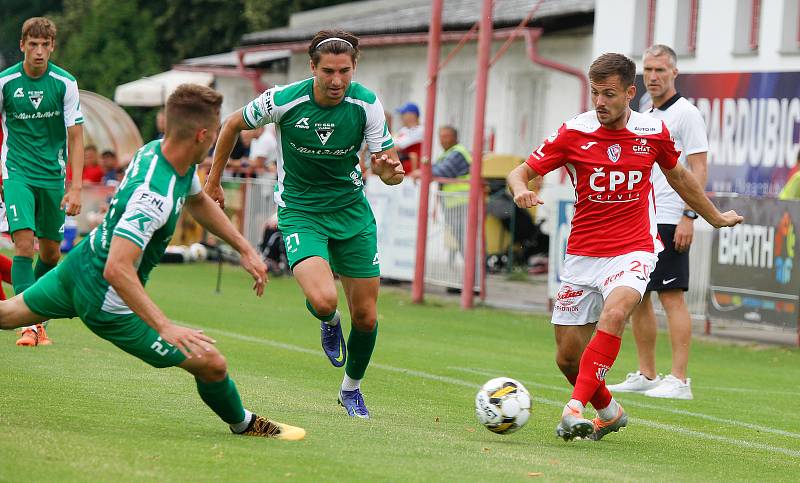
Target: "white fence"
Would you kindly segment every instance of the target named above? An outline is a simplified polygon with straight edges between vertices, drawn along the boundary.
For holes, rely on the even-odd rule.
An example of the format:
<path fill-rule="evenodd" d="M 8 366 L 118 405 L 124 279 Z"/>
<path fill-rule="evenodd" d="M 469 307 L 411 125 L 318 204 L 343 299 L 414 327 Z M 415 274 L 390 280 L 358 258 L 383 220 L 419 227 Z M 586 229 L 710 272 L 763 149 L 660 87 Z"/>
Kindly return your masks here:
<path fill-rule="evenodd" d="M 378 227 L 378 238 L 382 277 L 403 281 L 411 281 L 414 274 L 419 196 L 419 184 L 412 180 L 406 180 L 398 186 L 386 186 L 376 178 L 369 178 L 366 185 L 366 193 L 374 212 Z M 431 187 L 429 223 L 426 250 L 426 283 L 455 288 L 462 288 L 467 220 L 468 192 L 442 192 L 435 182 Z M 255 246 L 260 244 L 265 223 L 276 213 L 277 207 L 273 199 L 275 180 L 226 178 L 226 208 L 249 242 Z M 477 237 L 475 291 L 480 290 L 483 274 L 483 232 L 479 228 Z"/>

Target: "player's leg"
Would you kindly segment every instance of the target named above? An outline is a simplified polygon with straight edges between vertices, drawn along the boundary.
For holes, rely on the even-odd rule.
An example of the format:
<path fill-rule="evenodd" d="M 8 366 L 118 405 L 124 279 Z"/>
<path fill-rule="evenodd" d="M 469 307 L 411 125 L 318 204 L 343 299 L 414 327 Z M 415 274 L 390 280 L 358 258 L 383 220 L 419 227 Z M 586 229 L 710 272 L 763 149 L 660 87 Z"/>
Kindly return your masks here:
<path fill-rule="evenodd" d="M 26 184 L 12 179 L 6 179 L 3 185 L 3 191 L 7 212 L 10 233 L 14 242 L 14 254 L 11 271 L 12 283 L 15 294 L 20 294 L 34 283 L 36 279 L 33 271 L 35 215 L 35 198 L 34 189 Z M 38 334 L 35 326 L 23 327 L 21 337 L 15 342 L 19 346 L 34 346 L 38 344 Z"/>
<path fill-rule="evenodd" d="M 373 353 L 378 334 L 377 305 L 380 283 L 380 270 L 377 243 L 377 229 L 374 221 L 346 240 L 332 240 L 330 244 L 331 262 L 333 268 L 340 276 L 345 293 L 352 322 L 351 329 L 347 342 L 348 357 L 342 384 L 340 389 L 339 400 L 351 417 L 369 418 L 369 413 L 364 402 L 361 390 L 361 384 Z"/>
<path fill-rule="evenodd" d="M 659 297 L 666 312 L 672 351 L 672 363 L 671 372 L 658 386 L 647 391 L 645 395 L 653 397 L 684 399 L 693 399 L 691 388 L 691 380 L 686 377 L 692 334 L 692 322 L 682 289 L 672 289 L 659 292 Z"/>
<path fill-rule="evenodd" d="M 334 279 L 329 263 L 328 236 L 320 232 L 324 215 L 313 217 L 306 213 L 280 208 L 278 212 L 279 228 L 282 232 L 288 264 L 306 297 L 306 306 L 310 313 L 320 321 L 321 345 L 331 364 L 338 368 L 345 364 L 346 357 L 346 347 L 340 322 L 340 316 L 337 310 L 338 296 Z"/>
<path fill-rule="evenodd" d="M 8 300 L 0 301 L 0 329 L 9 330 L 40 323 L 48 318 L 33 312 L 25 302 L 21 294 L 15 296 Z"/>
<path fill-rule="evenodd" d="M 74 317 L 76 313 L 72 307 L 71 297 L 67 290 L 60 281 L 58 272 L 54 271 L 46 275 L 25 290 L 24 294 L 19 294 L 8 300 L 0 302 L 0 329 L 10 329 L 27 325 L 40 323 L 51 318 L 61 318 Z"/>
<path fill-rule="evenodd" d="M 625 380 L 618 384 L 609 386 L 610 390 L 616 392 L 643 392 L 655 388 L 661 382 L 661 378 L 656 372 L 655 349 L 657 330 L 657 321 L 650 296 L 651 292 L 645 292 L 641 303 L 635 307 L 631 315 L 632 328 L 636 344 L 639 363 L 639 369 L 635 372 L 628 373 Z"/>

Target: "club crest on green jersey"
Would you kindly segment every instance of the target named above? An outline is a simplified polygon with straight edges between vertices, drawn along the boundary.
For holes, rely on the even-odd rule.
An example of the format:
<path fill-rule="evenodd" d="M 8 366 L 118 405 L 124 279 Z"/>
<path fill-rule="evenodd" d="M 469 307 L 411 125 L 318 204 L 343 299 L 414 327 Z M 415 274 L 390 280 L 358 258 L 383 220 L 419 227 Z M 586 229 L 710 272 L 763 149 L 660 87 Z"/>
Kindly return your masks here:
<path fill-rule="evenodd" d="M 44 95 L 44 91 L 30 91 L 29 90 L 28 95 L 30 101 L 34 107 L 34 108 L 38 110 L 39 106 L 40 105 Z"/>

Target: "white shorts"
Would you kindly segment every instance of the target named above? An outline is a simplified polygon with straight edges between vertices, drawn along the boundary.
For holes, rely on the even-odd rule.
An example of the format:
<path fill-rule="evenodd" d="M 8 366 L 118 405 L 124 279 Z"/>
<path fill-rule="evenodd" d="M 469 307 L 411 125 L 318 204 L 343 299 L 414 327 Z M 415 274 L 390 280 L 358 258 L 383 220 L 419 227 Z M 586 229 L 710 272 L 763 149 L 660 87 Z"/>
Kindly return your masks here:
<path fill-rule="evenodd" d="M 564 268 L 561 276 L 562 280 L 555 303 L 551 322 L 555 325 L 584 325 L 598 321 L 603 307 L 603 302 L 616 287 L 625 286 L 637 290 L 641 296 L 645 293 L 651 273 L 655 267 L 659 257 L 652 252 L 639 251 L 614 257 L 592 257 L 566 254 Z"/>
<path fill-rule="evenodd" d="M 0 232 L 8 232 L 9 227 L 6 215 L 6 209 L 5 204 L 1 198 L 0 200 Z"/>

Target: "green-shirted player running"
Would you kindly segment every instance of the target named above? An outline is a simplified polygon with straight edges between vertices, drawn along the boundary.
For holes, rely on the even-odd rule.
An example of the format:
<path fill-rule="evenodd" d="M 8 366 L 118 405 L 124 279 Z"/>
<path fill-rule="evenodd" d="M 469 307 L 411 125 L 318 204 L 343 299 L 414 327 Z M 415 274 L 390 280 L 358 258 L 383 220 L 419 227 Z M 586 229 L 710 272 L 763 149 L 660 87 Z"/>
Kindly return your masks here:
<path fill-rule="evenodd" d="M 313 77 L 290 85 L 271 88 L 241 109 L 225 118 L 205 190 L 222 205 L 224 200 L 220 179 L 239 131 L 275 123 L 278 135 L 278 181 L 274 197 L 278 205 L 279 228 L 283 234 L 290 266 L 305 295 L 307 308 L 320 321 L 323 350 L 335 367 L 347 366 L 339 393 L 339 401 L 351 417 L 369 418 L 360 387 L 373 351 L 377 335 L 377 302 L 380 272 L 375 219 L 364 194 L 358 152 L 365 140 L 372 154 L 372 170 L 386 185 L 401 183 L 404 174 L 385 122 L 383 107 L 373 92 L 352 80 L 358 56 L 358 38 L 345 31 L 321 31 L 313 38 L 309 47 L 310 65 Z M 346 345 L 343 337 L 337 304 L 338 298 L 333 272 L 340 275 L 351 316 L 352 326 Z"/>
<path fill-rule="evenodd" d="M 14 240 L 15 250 L 11 272 L 14 291 L 18 295 L 58 264 L 66 214 L 75 215 L 80 212 L 83 163 L 83 118 L 81 114 L 77 82 L 73 76 L 48 60 L 55 47 L 56 27 L 49 19 L 34 16 L 23 23 L 20 47 L 25 60 L 0 72 L 0 114 L 3 130 L 2 161 L 3 192 L 10 232 Z M 42 324 L 23 329 L 16 345 L 25 346 L 45 345 L 51 343 Z M 67 160 L 71 165 L 74 177 L 69 190 L 65 195 L 65 172 Z M 35 236 L 39 241 L 39 259 L 33 268 Z"/>
<path fill-rule="evenodd" d="M 168 98 L 166 107 L 167 127 L 165 138 L 148 143 L 137 152 L 113 197 L 102 223 L 68 254 L 64 261 L 37 281 L 23 293 L 0 303 L 0 329 L 10 329 L 51 318 L 80 317 L 91 331 L 132 355 L 157 368 L 179 366 L 195 376 L 197 389 L 202 399 L 235 433 L 289 440 L 303 439 L 306 431 L 257 416 L 244 409 L 235 385 L 228 375 L 226 361 L 203 331 L 175 325 L 153 302 L 143 288 L 151 272 L 160 260 L 174 232 L 176 223 L 184 206 L 201 225 L 231 245 L 242 255 L 241 264 L 254 278 L 256 295 L 262 295 L 266 279 L 266 268 L 257 253 L 233 226 L 215 202 L 202 192 L 196 170 L 217 137 L 222 96 L 211 88 L 184 83 Z"/>

